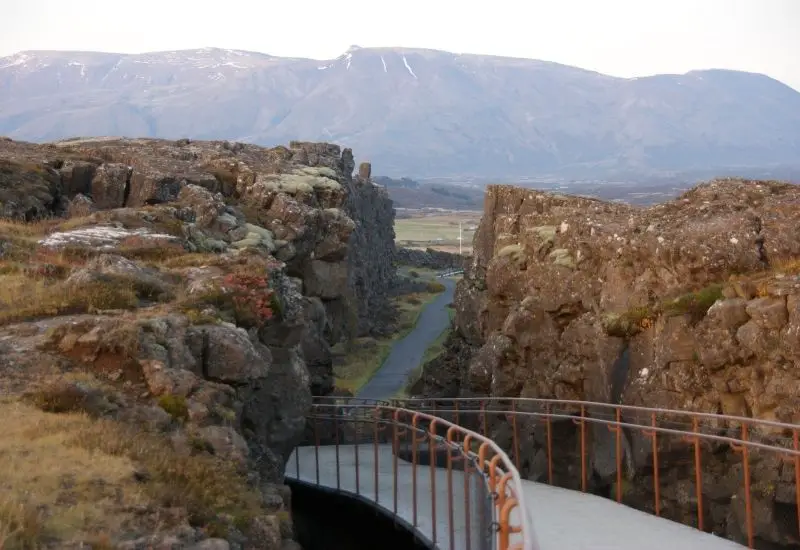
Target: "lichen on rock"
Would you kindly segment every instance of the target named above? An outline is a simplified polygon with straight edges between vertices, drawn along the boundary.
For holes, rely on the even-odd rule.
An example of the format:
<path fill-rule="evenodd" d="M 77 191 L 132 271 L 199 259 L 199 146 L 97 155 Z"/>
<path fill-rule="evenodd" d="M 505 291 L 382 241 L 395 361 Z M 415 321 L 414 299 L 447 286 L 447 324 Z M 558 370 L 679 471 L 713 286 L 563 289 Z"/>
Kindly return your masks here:
<path fill-rule="evenodd" d="M 31 394 L 32 405 L 63 414 L 90 410 L 92 420 L 153 437 L 160 454 L 208 476 L 205 464 L 216 464 L 234 487 L 245 486 L 235 498 L 222 495 L 196 507 L 201 497 L 186 488 L 188 516 L 166 526 L 164 532 L 143 536 L 151 526 L 128 520 L 132 528 L 109 534 L 115 545 L 134 548 L 147 544 L 209 547 L 248 540 L 249 548 L 273 548 L 292 532 L 275 515 L 288 513 L 281 485 L 285 461 L 303 436 L 312 393 L 326 395 L 333 387 L 331 347 L 344 338 L 384 331 L 392 323 L 387 294 L 394 277 L 394 212 L 385 190 L 372 185 L 363 169 L 354 180 L 352 151 L 334 145 L 298 142 L 270 149 L 242 143 L 110 138 L 82 138 L 44 145 L 2 141 L 0 148 L 0 262 L 5 291 L 0 294 L 0 393 L 13 397 Z M 172 504 L 159 492 L 148 503 L 156 514 Z M 141 481 L 158 477 L 161 473 L 140 472 Z M 137 462 L 136 446 L 124 449 Z M 80 383 L 69 378 L 80 371 Z"/>
<path fill-rule="evenodd" d="M 488 186 L 484 215 L 474 237 L 473 254 L 455 294 L 456 317 L 446 353 L 424 369 L 426 396 L 482 395 L 598 401 L 736 415 L 794 423 L 800 422 L 800 389 L 797 307 L 800 297 L 800 187 L 779 182 L 720 179 L 701 184 L 673 200 L 646 208 L 499 185 Z M 625 436 L 625 473 L 634 477 L 627 482 L 626 503 L 645 508 L 652 503 L 651 441 L 637 432 Z M 571 422 L 554 422 L 557 461 L 554 474 L 558 484 L 575 488 L 577 429 Z M 776 487 L 770 494 L 755 497 L 761 510 L 794 505 L 791 495 L 793 480 L 780 474 L 776 462 L 765 459 L 753 476 L 753 483 Z M 603 491 L 615 482 L 616 468 L 606 429 L 591 435 L 592 490 Z M 709 505 L 710 528 L 742 541 L 741 524 L 727 519 L 726 507 L 736 491 L 718 488 Z M 727 447 L 703 458 L 707 483 L 721 487 L 739 459 Z M 523 474 L 533 479 L 544 479 L 543 440 L 532 425 L 533 435 L 524 439 Z M 768 524 L 765 511 L 756 523 L 756 535 L 779 547 L 793 547 L 789 523 Z M 677 519 L 692 512 L 690 502 L 662 490 L 662 514 Z M 692 483 L 678 466 L 661 471 L 673 484 Z M 688 449 L 677 444 L 662 443 L 664 453 Z M 742 498 L 732 505 L 739 516 Z M 502 441 L 502 422 L 495 428 Z"/>

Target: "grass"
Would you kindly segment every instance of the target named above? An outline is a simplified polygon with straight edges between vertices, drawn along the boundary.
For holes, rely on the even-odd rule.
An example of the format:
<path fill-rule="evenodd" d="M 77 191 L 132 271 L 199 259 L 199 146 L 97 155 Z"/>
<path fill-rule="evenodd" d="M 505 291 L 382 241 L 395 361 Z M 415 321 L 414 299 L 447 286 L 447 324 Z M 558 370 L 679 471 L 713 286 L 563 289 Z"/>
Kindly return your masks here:
<path fill-rule="evenodd" d="M 350 345 L 352 350 L 345 355 L 341 364 L 334 366 L 335 384 L 337 388 L 349 391 L 354 394 L 369 381 L 388 356 L 394 343 L 393 339 L 378 340 L 373 338 L 359 338 Z M 345 346 L 340 346 L 339 351 L 343 350 Z"/>
<path fill-rule="evenodd" d="M 381 366 L 388 356 L 393 345 L 413 330 L 424 307 L 438 296 L 439 291 L 434 293 L 412 294 L 400 297 L 394 301 L 398 311 L 397 333 L 388 338 L 379 339 L 369 338 L 361 338 L 357 339 L 349 345 L 339 344 L 334 347 L 334 352 L 342 355 L 341 361 L 334 365 L 335 384 L 337 388 L 355 393 L 368 382 Z"/>
<path fill-rule="evenodd" d="M 718 300 L 723 298 L 723 286 L 719 284 L 713 284 L 699 290 L 683 294 L 673 299 L 663 301 L 653 306 L 640 306 L 632 308 L 621 314 L 607 314 L 602 321 L 604 329 L 608 335 L 623 338 L 629 338 L 650 327 L 658 316 L 663 315 L 669 316 L 688 315 L 695 321 L 701 320 L 706 314 L 709 308 Z"/>
<path fill-rule="evenodd" d="M 705 315 L 707 311 L 715 302 L 723 297 L 723 286 L 719 284 L 713 284 L 697 291 L 688 293 L 663 303 L 663 312 L 668 315 L 676 315 L 689 314 L 696 318 L 701 318 Z"/>
<path fill-rule="evenodd" d="M 473 213 L 454 213 L 445 215 L 435 215 L 396 219 L 395 224 L 396 243 L 401 246 L 430 248 L 458 252 L 459 222 L 462 222 L 463 251 L 468 254 L 471 250 L 471 245 L 474 234 L 474 230 L 480 218 Z"/>
<path fill-rule="evenodd" d="M 86 313 L 97 310 L 134 309 L 139 302 L 135 286 L 132 282 L 122 278 L 110 278 L 106 281 L 97 281 L 79 285 L 68 285 L 61 281 L 50 281 L 44 278 L 32 280 L 24 274 L 7 274 L 0 277 L 0 325 L 60 315 Z"/>
<path fill-rule="evenodd" d="M 118 537 L 136 526 L 137 518 L 136 510 L 146 506 L 183 507 L 188 511 L 191 524 L 199 526 L 211 525 L 218 514 L 227 513 L 243 523 L 262 513 L 260 497 L 233 466 L 209 455 L 190 455 L 176 452 L 165 438 L 107 420 L 94 420 L 80 413 L 59 414 L 47 413 L 27 404 L 7 401 L 0 404 L 0 413 L 7 422 L 0 443 L 0 546 L 5 550 L 30 550 L 38 548 L 44 543 L 94 542 L 96 549 L 100 541 Z"/>

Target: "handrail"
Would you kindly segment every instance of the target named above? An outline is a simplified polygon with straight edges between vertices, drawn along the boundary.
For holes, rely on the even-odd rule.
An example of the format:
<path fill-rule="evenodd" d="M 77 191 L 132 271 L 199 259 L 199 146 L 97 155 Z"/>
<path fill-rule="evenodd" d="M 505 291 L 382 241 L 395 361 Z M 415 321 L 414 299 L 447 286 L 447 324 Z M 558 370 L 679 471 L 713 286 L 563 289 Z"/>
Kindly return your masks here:
<path fill-rule="evenodd" d="M 419 533 L 434 546 L 441 542 L 437 528 L 437 493 L 442 493 L 435 484 L 442 473 L 446 476 L 446 522 L 449 536 L 445 537 L 451 550 L 462 547 L 456 545 L 454 478 L 461 475 L 465 494 L 464 510 L 466 548 L 483 548 L 478 541 L 469 541 L 473 531 L 470 488 L 473 475 L 483 484 L 491 507 L 490 515 L 478 504 L 480 528 L 493 529 L 490 548 L 498 550 L 539 550 L 525 501 L 521 478 L 510 457 L 490 438 L 434 414 L 396 406 L 382 400 L 328 397 L 314 399 L 308 418 L 309 433 L 306 440 L 313 440 L 314 458 L 314 483 L 321 486 L 320 448 L 326 445 L 336 446 L 336 489 L 343 491 L 342 468 L 345 440 L 351 439 L 355 486 L 348 491 L 360 497 L 367 497 L 375 504 L 381 505 L 379 466 L 379 446 L 389 442 L 393 456 L 391 470 L 394 480 L 392 513 L 396 519 L 409 523 L 412 529 L 420 531 L 418 512 L 419 482 L 429 485 L 431 532 Z M 405 439 L 411 448 L 413 507 L 411 518 L 402 518 L 398 510 L 398 472 Z M 366 471 L 359 461 L 368 443 L 372 442 L 373 475 L 370 481 L 361 477 Z M 429 474 L 420 478 L 422 444 L 427 443 Z M 297 448 L 293 465 L 298 482 L 302 476 L 300 453 Z M 445 463 L 437 465 L 437 454 L 440 450 L 446 453 Z M 353 437 L 342 437 L 346 432 Z"/>
<path fill-rule="evenodd" d="M 520 422 L 524 421 L 544 424 L 547 462 L 547 483 L 554 484 L 554 455 L 552 433 L 555 421 L 575 423 L 580 447 L 580 489 L 586 493 L 588 472 L 587 425 L 605 425 L 613 435 L 616 466 L 616 500 L 622 503 L 623 447 L 624 432 L 639 433 L 650 440 L 653 477 L 653 511 L 661 517 L 660 471 L 665 465 L 659 463 L 659 452 L 668 437 L 676 436 L 691 449 L 694 464 L 697 529 L 706 530 L 703 506 L 703 476 L 702 443 L 726 444 L 741 460 L 742 489 L 744 494 L 746 539 L 749 548 L 754 548 L 753 501 L 751 486 L 750 453 L 767 452 L 794 465 L 794 488 L 798 530 L 796 540 L 800 542 L 800 425 L 740 416 L 586 401 L 531 398 L 464 397 L 460 398 L 412 398 L 393 401 L 391 405 L 454 419 L 456 423 L 476 426 L 489 438 L 488 417 L 507 423 L 511 428 L 511 453 L 516 469 L 520 469 Z"/>

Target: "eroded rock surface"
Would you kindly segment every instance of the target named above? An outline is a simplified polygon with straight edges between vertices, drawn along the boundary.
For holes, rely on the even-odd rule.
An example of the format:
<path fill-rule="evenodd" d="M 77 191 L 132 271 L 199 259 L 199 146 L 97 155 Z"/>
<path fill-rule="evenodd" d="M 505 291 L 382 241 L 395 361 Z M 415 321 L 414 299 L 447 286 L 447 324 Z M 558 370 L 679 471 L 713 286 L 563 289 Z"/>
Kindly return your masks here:
<path fill-rule="evenodd" d="M 385 190 L 371 183 L 367 164 L 354 179 L 352 151 L 330 144 L 296 142 L 272 149 L 239 143 L 100 138 L 70 140 L 44 145 L 7 141 L 0 142 L 0 210 L 2 217 L 36 225 L 4 225 L 0 245 L 5 281 L 25 295 L 27 276 L 43 289 L 17 301 L 10 290 L 0 308 L 0 394 L 21 395 L 44 384 L 57 383 L 77 368 L 104 384 L 112 399 L 68 382 L 63 388 L 96 415 L 168 435 L 182 453 L 206 452 L 247 470 L 249 482 L 260 489 L 266 513 L 251 520 L 217 518 L 230 534 L 224 541 L 199 530 L 190 535 L 171 532 L 148 538 L 139 533 L 120 533 L 128 546 L 278 549 L 291 530 L 274 515 L 287 507 L 281 487 L 286 459 L 302 437 L 312 394 L 328 394 L 333 388 L 331 346 L 345 338 L 385 332 L 393 320 L 387 296 L 394 277 L 393 207 Z"/>
<path fill-rule="evenodd" d="M 447 344 L 449 351 L 424 369 L 427 395 L 481 395 L 573 399 L 729 414 L 800 423 L 800 384 L 797 306 L 800 301 L 800 187 L 783 183 L 724 179 L 700 185 L 670 202 L 646 208 L 504 186 L 488 187 L 484 215 L 474 239 L 474 256 L 456 292 L 456 330 Z M 793 477 L 778 459 L 761 458 L 753 468 L 754 498 L 758 501 L 757 536 L 763 543 L 792 548 L 798 544 L 794 517 Z M 743 496 L 735 474 L 742 459 L 724 445 L 703 456 L 709 493 L 705 503 L 708 528 L 742 541 Z M 625 434 L 626 501 L 635 506 L 652 509 L 651 441 L 640 434 Z M 693 517 L 695 505 L 677 487 L 692 491 L 692 473 L 675 465 L 662 471 L 662 513 L 680 520 Z M 590 433 L 591 484 L 600 493 L 615 482 L 614 445 L 606 429 Z M 576 427 L 569 422 L 556 425 L 557 482 L 573 488 L 579 480 Z M 524 474 L 540 480 L 547 473 L 542 430 L 526 425 Z M 691 456 L 688 444 L 663 443 L 663 457 Z M 508 429 L 496 426 L 498 438 L 508 437 Z"/>

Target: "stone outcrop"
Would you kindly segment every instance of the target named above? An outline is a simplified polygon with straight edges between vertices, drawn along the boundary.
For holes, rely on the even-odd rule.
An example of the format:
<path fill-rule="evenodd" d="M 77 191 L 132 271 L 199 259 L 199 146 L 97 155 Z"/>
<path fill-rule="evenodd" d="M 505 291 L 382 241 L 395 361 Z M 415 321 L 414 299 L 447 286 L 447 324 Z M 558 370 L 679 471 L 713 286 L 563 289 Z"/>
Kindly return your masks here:
<path fill-rule="evenodd" d="M 424 368 L 427 395 L 481 395 L 573 399 L 729 414 L 800 423 L 799 326 L 800 280 L 800 187 L 776 182 L 716 180 L 690 190 L 673 201 L 645 208 L 503 186 L 488 187 L 484 216 L 474 239 L 474 254 L 455 295 L 455 331 L 447 343 L 447 352 Z M 790 547 L 799 543 L 789 518 L 794 517 L 793 477 L 777 460 L 763 459 L 753 470 L 756 515 L 756 531 L 760 544 Z M 706 504 L 707 527 L 741 541 L 743 500 L 735 472 L 742 460 L 726 446 L 716 446 L 704 459 L 709 494 Z M 626 476 L 633 476 L 624 498 L 630 505 L 652 507 L 651 441 L 640 434 L 625 434 Z M 662 492 L 663 514 L 676 518 L 692 517 L 694 505 L 680 494 L 691 494 L 691 472 L 676 466 L 661 473 L 672 488 Z M 592 490 L 607 491 L 615 475 L 613 442 L 605 429 L 591 434 Z M 566 464 L 577 463 L 575 425 L 558 422 L 555 453 L 561 453 L 555 472 L 558 483 L 574 487 L 579 477 Z M 524 474 L 540 480 L 544 474 L 541 431 L 530 427 L 535 433 L 525 446 Z M 673 443 L 663 456 L 687 455 L 687 445 Z"/>
<path fill-rule="evenodd" d="M 289 147 L 265 148 L 238 143 L 107 138 L 71 140 L 44 145 L 5 141 L 0 144 L 0 209 L 4 217 L 22 221 L 43 220 L 20 239 L 17 233 L 0 234 L 0 260 L 25 264 L 24 271 L 44 276 L 47 287 L 66 296 L 36 310 L 20 303 L 16 317 L 1 306 L 0 345 L 0 393 L 21 394 L 38 379 L 57 379 L 76 365 L 116 388 L 117 395 L 96 414 L 169 434 L 175 446 L 194 453 L 199 448 L 247 469 L 272 513 L 284 506 L 278 490 L 287 458 L 302 437 L 312 394 L 329 394 L 333 385 L 330 347 L 345 338 L 384 332 L 393 322 L 387 294 L 394 278 L 394 211 L 385 191 L 369 181 L 370 167 L 363 164 L 355 178 L 352 151 L 331 144 L 292 142 Z M 282 535 L 264 532 L 261 548 Z"/>

